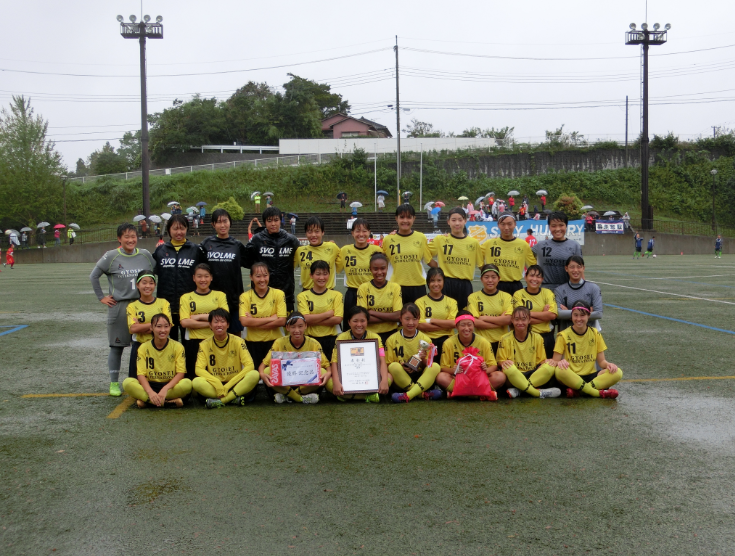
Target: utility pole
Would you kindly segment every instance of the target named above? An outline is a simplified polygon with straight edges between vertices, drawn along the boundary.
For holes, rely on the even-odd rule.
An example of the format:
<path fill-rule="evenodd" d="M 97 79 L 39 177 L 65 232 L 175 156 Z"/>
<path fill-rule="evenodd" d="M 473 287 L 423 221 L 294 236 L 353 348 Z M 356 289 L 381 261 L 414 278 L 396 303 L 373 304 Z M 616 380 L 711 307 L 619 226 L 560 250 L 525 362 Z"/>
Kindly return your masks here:
<path fill-rule="evenodd" d="M 628 132 L 629 114 L 628 95 L 626 95 L 625 123 L 625 168 L 629 167 L 628 166 Z"/>
<path fill-rule="evenodd" d="M 65 225 L 68 225 L 67 218 L 66 192 L 67 177 L 66 175 L 62 178 L 63 200 L 63 221 Z"/>
<path fill-rule="evenodd" d="M 656 23 L 653 31 L 648 31 L 648 23 L 642 23 L 640 32 L 636 30 L 636 25 L 632 22 L 629 27 L 630 31 L 626 32 L 626 45 L 642 45 L 643 59 L 643 115 L 641 145 L 641 229 L 646 230 L 651 230 L 653 225 L 653 211 L 649 204 L 649 189 L 648 185 L 649 171 L 648 102 L 648 57 L 649 45 L 661 45 L 667 41 L 667 32 L 672 26 L 666 23 L 665 30 L 659 31 L 660 25 Z"/>
<path fill-rule="evenodd" d="M 399 80 L 399 61 L 397 35 L 396 36 L 396 44 L 394 48 L 396 61 L 396 106 L 397 128 L 397 197 L 398 205 L 401 204 L 400 198 L 401 166 L 401 150 L 400 135 L 401 131 L 400 122 L 400 103 Z"/>
<path fill-rule="evenodd" d="M 711 126 L 713 130 L 713 138 L 716 139 L 716 136 L 717 126 Z"/>

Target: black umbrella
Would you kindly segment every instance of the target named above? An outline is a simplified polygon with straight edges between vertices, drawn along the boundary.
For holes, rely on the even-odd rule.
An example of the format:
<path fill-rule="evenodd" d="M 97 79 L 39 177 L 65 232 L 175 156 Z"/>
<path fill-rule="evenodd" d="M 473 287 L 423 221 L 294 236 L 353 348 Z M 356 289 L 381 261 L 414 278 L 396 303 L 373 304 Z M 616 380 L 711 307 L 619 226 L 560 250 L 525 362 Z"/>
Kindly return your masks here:
<path fill-rule="evenodd" d="M 290 218 L 291 217 L 293 217 L 297 219 L 300 217 L 297 214 L 293 213 L 286 213 L 286 216 Z"/>
<path fill-rule="evenodd" d="M 347 194 L 345 192 L 341 192 L 337 194 L 336 198 L 340 200 Z"/>
<path fill-rule="evenodd" d="M 384 190 L 379 190 L 378 189 L 377 194 L 388 195 L 388 192 Z"/>
<path fill-rule="evenodd" d="M 546 209 L 542 212 L 545 214 L 550 214 L 553 212 L 549 209 Z"/>

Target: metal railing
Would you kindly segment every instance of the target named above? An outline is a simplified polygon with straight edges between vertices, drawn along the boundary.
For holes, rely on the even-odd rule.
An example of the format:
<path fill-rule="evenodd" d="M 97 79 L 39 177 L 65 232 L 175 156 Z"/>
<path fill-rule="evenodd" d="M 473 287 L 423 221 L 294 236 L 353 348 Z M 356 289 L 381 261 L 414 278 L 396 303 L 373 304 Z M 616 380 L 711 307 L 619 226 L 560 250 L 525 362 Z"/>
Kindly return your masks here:
<path fill-rule="evenodd" d="M 716 225 L 714 229 L 711 224 L 700 222 L 674 221 L 669 221 L 654 219 L 653 224 L 653 231 L 663 233 L 687 235 L 710 236 L 722 235 L 724 237 L 735 237 L 735 229 Z M 631 220 L 630 225 L 633 230 L 639 230 L 641 227 L 641 220 Z"/>

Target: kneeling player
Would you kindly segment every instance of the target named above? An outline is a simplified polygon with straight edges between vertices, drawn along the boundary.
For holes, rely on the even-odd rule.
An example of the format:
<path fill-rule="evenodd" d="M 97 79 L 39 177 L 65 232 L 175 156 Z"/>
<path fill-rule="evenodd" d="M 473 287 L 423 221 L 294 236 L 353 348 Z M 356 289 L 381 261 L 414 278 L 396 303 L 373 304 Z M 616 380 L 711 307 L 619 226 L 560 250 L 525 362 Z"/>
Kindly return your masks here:
<path fill-rule="evenodd" d="M 536 398 L 559 397 L 561 393 L 560 388 L 541 388 L 554 378 L 556 363 L 551 359 L 546 358 L 543 338 L 538 334 L 529 330 L 531 323 L 531 312 L 526 306 L 518 306 L 513 311 L 511 318 L 512 331 L 502 337 L 500 341 L 497 353 L 497 360 L 508 380 L 514 386 L 507 389 L 509 397 L 514 398 L 519 397 L 522 391 Z"/>
<path fill-rule="evenodd" d="M 468 347 L 475 347 L 483 359 L 482 368 L 488 375 L 492 387 L 496 390 L 504 385 L 507 377 L 498 369 L 490 342 L 482 337 L 475 334 L 474 323 L 474 318 L 469 311 L 459 311 L 455 321 L 455 325 L 458 331 L 457 335 L 452 336 L 444 343 L 441 360 L 441 371 L 437 377 L 436 383 L 448 392 L 453 392 L 457 362 L 462 356 L 463 350 Z"/>
<path fill-rule="evenodd" d="M 400 322 L 403 328 L 388 339 L 386 345 L 386 361 L 388 365 L 388 371 L 393 379 L 393 383 L 403 391 L 392 395 L 391 400 L 396 403 L 407 402 L 420 394 L 427 400 L 437 400 L 441 398 L 441 388 L 431 389 L 441 369 L 438 363 L 427 364 L 427 350 L 420 347 L 421 340 L 431 345 L 431 339 L 425 334 L 417 329 L 420 316 L 419 308 L 413 303 L 406 303 L 400 311 Z M 422 361 L 417 370 L 410 368 L 407 364 L 415 354 Z"/>
<path fill-rule="evenodd" d="M 326 386 L 328 390 L 332 390 L 331 374 L 329 366 L 329 361 L 324 354 L 318 341 L 306 335 L 307 325 L 303 314 L 297 311 L 293 311 L 286 321 L 286 329 L 290 335 L 280 337 L 274 341 L 271 350 L 261 364 L 258 370 L 265 385 L 275 391 L 274 401 L 280 404 L 288 400 L 306 404 L 314 404 L 319 402 L 319 396 L 316 392 L 321 386 Z M 273 351 L 292 352 L 315 352 L 319 353 L 321 368 L 321 379 L 319 385 L 305 385 L 296 387 L 284 386 L 286 387 L 273 386 L 270 380 L 270 367 Z"/>
<path fill-rule="evenodd" d="M 557 380 L 567 386 L 567 397 L 576 397 L 580 391 L 593 397 L 614 398 L 618 397 L 618 390 L 609 388 L 621 380 L 623 373 L 615 364 L 607 362 L 603 353 L 607 347 L 601 335 L 595 328 L 589 327 L 590 305 L 581 300 L 574 303 L 572 310 L 573 326 L 559 333 L 556 340 L 553 359 L 557 362 L 555 375 Z M 602 370 L 595 374 L 595 361 Z"/>
<path fill-rule="evenodd" d="M 137 401 L 138 407 L 143 408 L 149 403 L 157 407 L 162 407 L 166 404 L 170 404 L 176 407 L 183 407 L 183 398 L 189 395 L 192 389 L 192 382 L 184 377 L 186 372 L 184 349 L 180 343 L 168 338 L 171 326 L 170 318 L 162 312 L 151 317 L 150 322 L 153 339 L 141 344 L 138 350 L 137 361 L 137 378 L 127 378 L 123 383 L 123 388 L 125 392 Z"/>
<path fill-rule="evenodd" d="M 259 377 L 244 340 L 237 335 L 229 334 L 230 314 L 226 309 L 218 308 L 209 313 L 209 323 L 214 336 L 200 342 L 195 368 L 196 377 L 193 381 L 193 389 L 206 399 L 206 407 L 210 409 L 222 407 L 226 404 L 243 405 L 253 400 L 255 396 L 254 388 L 258 385 Z"/>

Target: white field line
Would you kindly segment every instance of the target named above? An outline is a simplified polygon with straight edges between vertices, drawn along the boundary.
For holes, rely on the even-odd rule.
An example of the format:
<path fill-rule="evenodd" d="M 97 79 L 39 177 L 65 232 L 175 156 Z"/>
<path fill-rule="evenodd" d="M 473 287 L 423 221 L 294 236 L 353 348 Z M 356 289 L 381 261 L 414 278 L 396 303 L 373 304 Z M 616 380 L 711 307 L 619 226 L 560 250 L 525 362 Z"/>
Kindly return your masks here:
<path fill-rule="evenodd" d="M 594 281 L 598 284 L 630 289 L 648 292 L 657 293 L 665 295 L 687 298 L 731 305 L 735 305 L 735 302 L 732 302 L 693 296 L 655 290 L 634 287 L 621 285 L 617 284 Z"/>

